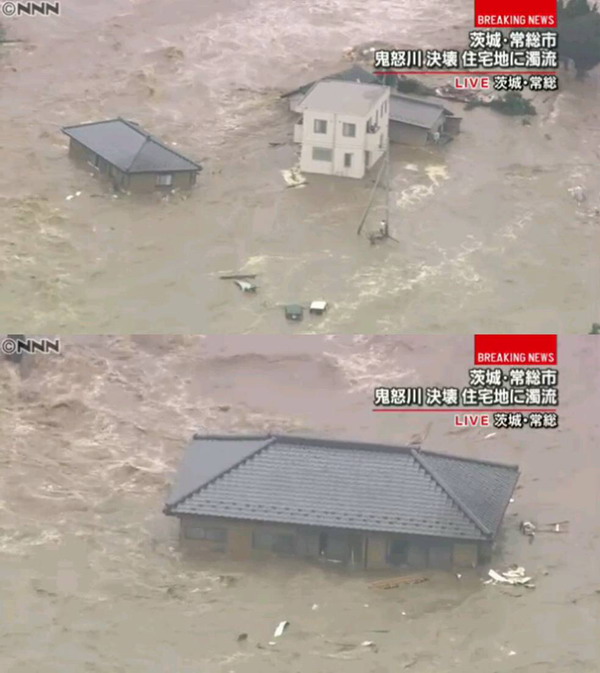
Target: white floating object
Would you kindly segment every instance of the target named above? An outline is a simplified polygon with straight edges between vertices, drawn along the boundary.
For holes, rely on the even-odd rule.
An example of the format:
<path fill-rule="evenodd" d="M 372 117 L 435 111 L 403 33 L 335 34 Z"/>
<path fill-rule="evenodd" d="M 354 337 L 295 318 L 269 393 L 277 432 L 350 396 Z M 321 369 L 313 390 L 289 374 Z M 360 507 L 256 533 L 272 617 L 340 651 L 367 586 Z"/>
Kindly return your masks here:
<path fill-rule="evenodd" d="M 309 309 L 309 312 L 315 314 L 323 314 L 326 310 L 328 305 L 326 301 L 320 300 L 311 302 Z"/>
<path fill-rule="evenodd" d="M 75 194 L 75 196 L 79 196 L 83 193 L 81 191 L 77 191 Z"/>
<path fill-rule="evenodd" d="M 289 187 L 298 187 L 306 184 L 307 181 L 298 168 L 293 168 L 291 169 L 286 169 L 281 171 L 284 180 Z"/>
<path fill-rule="evenodd" d="M 487 434 L 484 438 L 484 439 L 488 439 L 494 437 L 497 433 L 495 432 L 494 432 Z"/>
<path fill-rule="evenodd" d="M 314 611 L 318 610 L 319 607 L 317 603 L 313 604 L 311 609 Z"/>
<path fill-rule="evenodd" d="M 257 288 L 257 286 L 247 281 L 243 280 L 234 280 L 235 284 L 244 292 L 255 292 Z"/>
<path fill-rule="evenodd" d="M 281 622 L 280 622 L 276 629 L 274 633 L 274 637 L 279 637 L 282 635 L 289 625 L 289 621 L 283 621 Z"/>
<path fill-rule="evenodd" d="M 68 195 L 65 199 L 65 200 L 69 201 L 73 199 L 74 197 L 74 195 L 70 194 L 72 195 Z"/>

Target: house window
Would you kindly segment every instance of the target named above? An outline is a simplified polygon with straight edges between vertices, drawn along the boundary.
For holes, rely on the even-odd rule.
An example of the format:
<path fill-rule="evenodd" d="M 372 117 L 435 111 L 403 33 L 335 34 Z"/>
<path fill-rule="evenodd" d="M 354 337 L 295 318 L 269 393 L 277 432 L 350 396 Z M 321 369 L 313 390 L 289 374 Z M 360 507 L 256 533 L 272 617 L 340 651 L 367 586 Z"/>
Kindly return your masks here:
<path fill-rule="evenodd" d="M 344 167 L 349 169 L 352 165 L 352 153 L 345 153 L 344 156 Z"/>
<path fill-rule="evenodd" d="M 346 137 L 356 137 L 356 124 L 350 123 L 343 123 L 342 131 L 342 135 Z"/>
<path fill-rule="evenodd" d="M 296 549 L 296 540 L 293 534 L 288 534 L 278 533 L 266 530 L 257 529 L 253 532 L 252 539 L 252 548 L 260 550 L 264 550 L 284 555 L 291 555 L 295 553 Z"/>
<path fill-rule="evenodd" d="M 172 174 L 159 174 L 161 175 L 157 175 L 156 182 L 157 186 L 171 186 L 172 184 L 173 178 Z"/>
<path fill-rule="evenodd" d="M 324 148 L 314 147 L 312 151 L 312 157 L 314 161 L 320 161 L 331 162 L 332 158 L 332 150 L 328 148 Z"/>
<path fill-rule="evenodd" d="M 209 527 L 193 524 L 189 524 L 186 528 L 186 537 L 190 539 L 199 540 L 204 540 L 219 543 L 226 543 L 227 539 L 227 528 Z"/>
<path fill-rule="evenodd" d="M 393 537 L 388 541 L 387 556 L 387 562 L 391 565 L 399 566 L 407 564 L 408 554 L 408 542 L 405 538 Z"/>
<path fill-rule="evenodd" d="M 314 132 L 317 134 L 326 134 L 327 132 L 327 121 L 325 120 L 315 119 L 314 122 Z"/>

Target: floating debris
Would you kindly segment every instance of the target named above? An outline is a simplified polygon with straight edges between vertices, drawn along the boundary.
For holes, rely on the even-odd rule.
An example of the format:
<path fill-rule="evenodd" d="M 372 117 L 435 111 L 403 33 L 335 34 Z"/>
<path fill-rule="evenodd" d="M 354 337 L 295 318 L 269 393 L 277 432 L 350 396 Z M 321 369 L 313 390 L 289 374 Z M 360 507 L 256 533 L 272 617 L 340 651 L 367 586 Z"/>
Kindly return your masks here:
<path fill-rule="evenodd" d="M 527 588 L 535 588 L 531 577 L 526 576 L 524 567 L 513 566 L 507 572 L 499 573 L 491 568 L 488 573 L 490 579 L 484 582 L 484 584 L 504 584 L 525 586 Z"/>
<path fill-rule="evenodd" d="M 585 202 L 587 198 L 586 194 L 584 190 L 580 185 L 575 187 L 571 188 L 570 187 L 569 192 L 574 199 L 579 203 Z"/>
<path fill-rule="evenodd" d="M 285 316 L 288 320 L 295 321 L 301 321 L 304 314 L 304 310 L 302 306 L 298 305 L 288 305 L 284 307 Z"/>
<path fill-rule="evenodd" d="M 326 310 L 328 305 L 326 301 L 317 300 L 319 301 L 313 301 L 310 305 L 309 312 L 312 314 L 322 315 Z"/>
<path fill-rule="evenodd" d="M 282 636 L 285 631 L 288 627 L 290 623 L 287 621 L 283 621 L 281 622 L 280 622 L 276 629 L 274 633 L 274 637 L 278 637 Z"/>
<path fill-rule="evenodd" d="M 390 579 L 379 580 L 371 583 L 369 586 L 372 588 L 385 589 L 389 589 L 398 587 L 402 585 L 411 584 L 419 584 L 428 581 L 428 577 L 416 575 L 412 575 L 408 576 L 403 576 Z"/>
<path fill-rule="evenodd" d="M 519 527 L 522 534 L 534 538 L 536 531 L 536 526 L 532 522 L 528 521 L 522 521 Z"/>
<path fill-rule="evenodd" d="M 246 280 L 255 279 L 257 276 L 257 274 L 242 274 L 238 273 L 238 274 L 233 273 L 231 274 L 226 274 L 220 275 L 220 279 L 227 280 Z"/>
<path fill-rule="evenodd" d="M 243 642 L 247 641 L 248 637 L 248 634 L 246 633 L 241 633 L 237 638 L 237 642 Z"/>
<path fill-rule="evenodd" d="M 281 171 L 283 177 L 288 187 L 297 187 L 304 186 L 307 182 L 306 178 L 301 174 L 299 166 L 289 169 L 285 169 Z"/>
<path fill-rule="evenodd" d="M 247 292 L 256 293 L 257 289 L 257 286 L 247 281 L 243 280 L 235 280 L 234 282 L 243 292 Z"/>

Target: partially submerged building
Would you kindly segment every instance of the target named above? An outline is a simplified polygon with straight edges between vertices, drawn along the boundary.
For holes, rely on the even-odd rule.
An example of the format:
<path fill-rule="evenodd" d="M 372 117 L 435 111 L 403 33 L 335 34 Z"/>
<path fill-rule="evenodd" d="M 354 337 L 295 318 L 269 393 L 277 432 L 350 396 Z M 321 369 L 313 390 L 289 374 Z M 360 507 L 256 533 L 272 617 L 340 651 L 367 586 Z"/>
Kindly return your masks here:
<path fill-rule="evenodd" d="M 164 512 L 179 519 L 181 539 L 189 550 L 214 555 L 227 553 L 235 559 L 266 558 L 277 555 L 327 560 L 362 569 L 393 567 L 471 567 L 488 558 L 519 476 L 518 467 L 514 466 L 435 453 L 416 448 L 285 436 L 224 436 L 196 435 L 186 451 Z"/>
<path fill-rule="evenodd" d="M 362 178 L 368 170 L 376 164 L 386 151 L 388 142 L 389 108 L 389 88 L 378 85 L 333 80 L 319 82 L 313 86 L 296 108 L 302 116 L 297 120 L 294 130 L 294 141 L 301 143 L 300 168 L 302 172 L 316 173 L 355 178 Z"/>
<path fill-rule="evenodd" d="M 442 105 L 434 101 L 425 100 L 417 97 L 393 93 L 390 98 L 390 117 L 389 136 L 391 142 L 412 145 L 424 145 L 428 143 L 436 143 L 455 136 L 460 132 L 461 118 L 456 116 Z"/>
<path fill-rule="evenodd" d="M 70 138 L 69 155 L 77 160 L 86 162 L 101 175 L 107 177 L 118 190 L 137 192 L 151 192 L 158 189 L 163 191 L 178 188 L 190 188 L 195 184 L 197 174 L 202 167 L 159 141 L 133 122 L 120 118 L 65 127 L 61 130 Z"/>
<path fill-rule="evenodd" d="M 357 65 L 346 70 L 328 75 L 320 80 L 309 83 L 282 95 L 283 99 L 287 100 L 290 110 L 295 113 L 301 113 L 303 109 L 303 102 L 311 90 L 320 82 L 338 81 L 377 85 L 390 89 L 391 94 L 389 106 L 389 142 L 413 145 L 421 145 L 443 141 L 458 135 L 462 119 L 456 116 L 440 103 L 415 96 L 396 93 L 392 87 L 387 86 L 384 77 L 377 76 Z"/>

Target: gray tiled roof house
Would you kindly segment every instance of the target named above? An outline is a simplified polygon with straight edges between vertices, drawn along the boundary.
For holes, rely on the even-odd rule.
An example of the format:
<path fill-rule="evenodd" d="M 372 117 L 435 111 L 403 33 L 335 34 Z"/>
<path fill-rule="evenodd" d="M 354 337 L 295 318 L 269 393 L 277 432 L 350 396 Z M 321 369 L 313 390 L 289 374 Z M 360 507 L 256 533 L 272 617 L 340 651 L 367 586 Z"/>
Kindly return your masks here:
<path fill-rule="evenodd" d="M 164 513 L 179 517 L 193 515 L 262 522 L 437 537 L 468 541 L 492 541 L 496 536 L 519 476 L 517 466 L 434 453 L 412 446 L 398 446 L 287 436 L 236 436 L 196 435 L 186 450 Z"/>
<path fill-rule="evenodd" d="M 194 172 L 202 170 L 200 165 L 188 159 L 152 136 L 135 123 L 121 118 L 64 127 L 62 132 L 126 174 Z"/>

